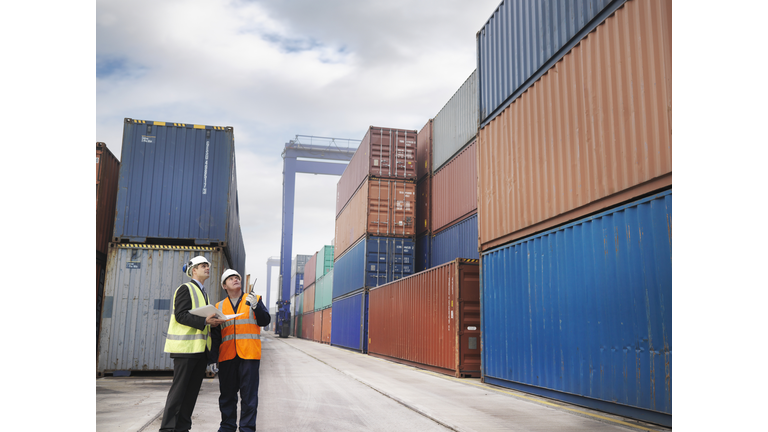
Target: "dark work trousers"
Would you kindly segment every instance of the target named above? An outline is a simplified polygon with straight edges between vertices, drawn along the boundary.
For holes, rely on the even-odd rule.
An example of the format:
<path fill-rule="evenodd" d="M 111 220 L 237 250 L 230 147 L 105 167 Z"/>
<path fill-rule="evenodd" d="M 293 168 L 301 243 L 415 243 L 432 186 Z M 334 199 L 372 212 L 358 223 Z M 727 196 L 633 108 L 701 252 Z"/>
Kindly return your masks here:
<path fill-rule="evenodd" d="M 180 431 L 189 431 L 191 427 L 191 418 L 205 373 L 207 362 L 205 355 L 197 358 L 174 358 L 174 372 L 172 385 L 168 394 L 160 430 L 161 432 Z"/>
<path fill-rule="evenodd" d="M 219 370 L 218 374 L 220 386 L 220 393 L 219 402 L 222 420 L 220 425 L 219 432 L 235 432 L 237 428 L 237 413 L 238 391 L 241 399 L 240 432 L 254 432 L 256 423 L 258 400 L 259 374 L 260 360 L 245 360 L 236 356 L 234 359 L 218 363 Z"/>

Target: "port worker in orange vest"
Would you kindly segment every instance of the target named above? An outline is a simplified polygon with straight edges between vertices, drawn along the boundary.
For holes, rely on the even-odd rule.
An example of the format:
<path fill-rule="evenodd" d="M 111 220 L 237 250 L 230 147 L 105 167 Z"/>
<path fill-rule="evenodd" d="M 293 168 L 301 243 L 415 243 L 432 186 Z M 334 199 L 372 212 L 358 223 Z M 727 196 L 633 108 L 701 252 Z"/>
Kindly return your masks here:
<path fill-rule="evenodd" d="M 229 296 L 215 305 L 225 315 L 242 314 L 224 322 L 220 327 L 211 329 L 212 345 L 210 362 L 217 362 L 220 391 L 219 403 L 221 414 L 220 432 L 237 432 L 237 415 L 238 391 L 242 400 L 239 427 L 241 432 L 255 432 L 258 401 L 259 371 L 261 355 L 261 327 L 268 325 L 272 319 L 261 298 L 253 293 L 246 295 L 242 290 L 240 275 L 235 270 L 229 269 L 222 274 L 221 283 Z"/>

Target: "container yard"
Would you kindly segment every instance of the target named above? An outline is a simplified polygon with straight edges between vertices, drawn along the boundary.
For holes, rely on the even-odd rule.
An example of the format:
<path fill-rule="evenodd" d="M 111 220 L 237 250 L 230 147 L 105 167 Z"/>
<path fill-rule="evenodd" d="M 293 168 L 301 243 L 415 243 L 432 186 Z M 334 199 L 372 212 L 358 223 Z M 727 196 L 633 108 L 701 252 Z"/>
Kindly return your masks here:
<path fill-rule="evenodd" d="M 672 426 L 672 5 L 668 0 L 503 0 L 476 33 L 476 67 L 437 112 L 425 112 L 416 124 L 360 125 L 359 145 L 338 172 L 305 162 L 305 173 L 338 175 L 332 207 L 333 237 L 281 262 L 279 296 L 268 304 L 274 332 L 263 331 L 258 430 L 669 430 Z M 227 268 L 247 275 L 240 208 L 248 197 L 238 194 L 234 128 L 125 118 L 121 160 L 97 142 L 97 376 L 106 378 L 151 372 L 158 387 L 171 384 L 161 373 L 173 372 L 173 360 L 163 351 L 174 289 L 190 279 L 179 270 L 197 254 L 208 258 L 213 287 Z M 217 427 L 216 378 L 211 373 L 200 395 L 196 428 Z M 163 402 L 136 404 L 146 417 L 140 427 L 157 430 Z M 98 382 L 105 394 L 126 383 Z M 210 289 L 211 304 L 227 294 Z M 324 155 L 306 154 L 317 163 Z M 290 260 L 290 275 L 282 273 Z"/>

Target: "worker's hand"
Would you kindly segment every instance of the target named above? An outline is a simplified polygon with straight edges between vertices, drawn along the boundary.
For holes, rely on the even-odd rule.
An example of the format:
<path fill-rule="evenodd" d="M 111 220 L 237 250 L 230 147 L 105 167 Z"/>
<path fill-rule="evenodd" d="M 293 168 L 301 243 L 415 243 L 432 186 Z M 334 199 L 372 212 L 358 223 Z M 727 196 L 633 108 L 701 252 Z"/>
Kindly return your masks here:
<path fill-rule="evenodd" d="M 249 293 L 246 299 L 252 309 L 256 309 L 257 305 L 257 300 L 256 302 L 257 297 L 255 293 L 254 292 L 250 292 L 252 293 Z"/>
<path fill-rule="evenodd" d="M 221 324 L 225 322 L 227 320 L 224 320 L 216 318 L 216 314 L 212 314 L 206 318 L 206 324 L 207 324 L 213 327 L 216 327 Z"/>
<path fill-rule="evenodd" d="M 219 372 L 219 370 L 217 366 L 217 363 L 212 363 L 207 366 L 206 372 L 215 374 Z"/>

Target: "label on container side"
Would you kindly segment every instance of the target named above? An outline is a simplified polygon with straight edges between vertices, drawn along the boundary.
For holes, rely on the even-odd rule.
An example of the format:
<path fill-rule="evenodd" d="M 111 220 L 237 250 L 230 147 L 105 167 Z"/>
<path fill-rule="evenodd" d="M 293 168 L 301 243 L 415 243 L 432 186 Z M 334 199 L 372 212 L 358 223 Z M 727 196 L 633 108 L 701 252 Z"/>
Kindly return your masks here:
<path fill-rule="evenodd" d="M 155 136 L 142 135 L 141 143 L 155 144 Z"/>

